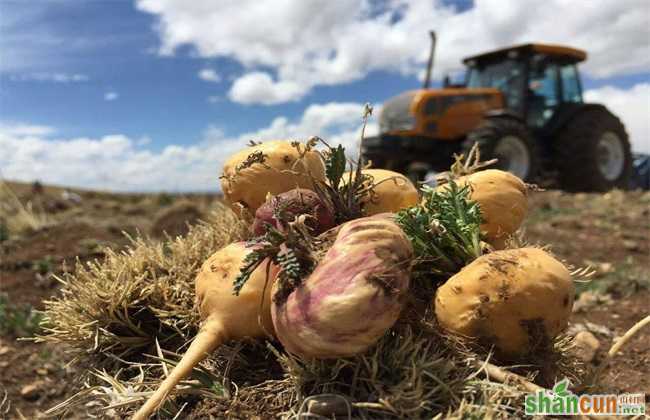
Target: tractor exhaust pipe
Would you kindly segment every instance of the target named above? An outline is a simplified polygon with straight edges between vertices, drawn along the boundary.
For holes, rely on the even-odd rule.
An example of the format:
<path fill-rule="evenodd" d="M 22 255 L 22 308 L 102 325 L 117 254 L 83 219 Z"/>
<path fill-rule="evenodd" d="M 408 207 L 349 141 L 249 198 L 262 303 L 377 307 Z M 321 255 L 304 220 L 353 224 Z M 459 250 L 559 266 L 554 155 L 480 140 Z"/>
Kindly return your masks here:
<path fill-rule="evenodd" d="M 437 39 L 435 31 L 431 31 L 429 32 L 431 39 L 431 46 L 430 53 L 428 61 L 427 70 L 423 86 L 423 89 L 427 89 L 430 87 L 432 72 L 434 61 L 434 57 Z"/>

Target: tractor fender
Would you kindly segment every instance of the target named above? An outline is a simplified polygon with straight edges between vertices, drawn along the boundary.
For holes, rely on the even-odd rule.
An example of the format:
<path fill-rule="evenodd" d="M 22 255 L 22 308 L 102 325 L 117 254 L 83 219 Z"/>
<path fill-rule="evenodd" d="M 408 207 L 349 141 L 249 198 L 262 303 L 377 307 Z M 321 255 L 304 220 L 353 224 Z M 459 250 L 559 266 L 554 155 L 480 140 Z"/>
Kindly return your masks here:
<path fill-rule="evenodd" d="M 553 137 L 557 131 L 563 128 L 573 119 L 579 114 L 587 110 L 597 109 L 609 113 L 611 112 L 603 105 L 595 103 L 562 103 L 557 109 L 552 118 L 548 121 L 543 130 L 546 136 Z"/>
<path fill-rule="evenodd" d="M 511 118 L 517 120 L 518 122 L 525 123 L 519 114 L 510 110 L 506 109 L 492 109 L 485 112 L 484 115 L 485 118 Z"/>

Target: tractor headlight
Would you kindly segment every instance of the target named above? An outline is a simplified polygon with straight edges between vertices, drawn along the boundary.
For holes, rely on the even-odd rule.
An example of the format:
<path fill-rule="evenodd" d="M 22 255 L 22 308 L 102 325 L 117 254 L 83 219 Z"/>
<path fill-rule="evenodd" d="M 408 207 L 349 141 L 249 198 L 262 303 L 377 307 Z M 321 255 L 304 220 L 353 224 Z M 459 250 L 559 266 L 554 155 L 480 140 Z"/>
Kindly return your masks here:
<path fill-rule="evenodd" d="M 394 122 L 394 130 L 410 130 L 415 128 L 416 124 L 416 119 L 414 116 L 410 115 L 405 115 L 400 119 Z"/>
<path fill-rule="evenodd" d="M 380 132 L 385 133 L 385 132 L 411 130 L 416 127 L 416 118 L 410 111 L 410 107 L 414 97 L 414 93 L 408 92 L 398 96 L 387 101 L 382 108 L 379 120 Z"/>
<path fill-rule="evenodd" d="M 408 114 L 404 114 L 388 119 L 388 118 L 380 120 L 380 132 L 401 131 L 414 129 L 416 125 L 416 120 L 415 116 Z"/>

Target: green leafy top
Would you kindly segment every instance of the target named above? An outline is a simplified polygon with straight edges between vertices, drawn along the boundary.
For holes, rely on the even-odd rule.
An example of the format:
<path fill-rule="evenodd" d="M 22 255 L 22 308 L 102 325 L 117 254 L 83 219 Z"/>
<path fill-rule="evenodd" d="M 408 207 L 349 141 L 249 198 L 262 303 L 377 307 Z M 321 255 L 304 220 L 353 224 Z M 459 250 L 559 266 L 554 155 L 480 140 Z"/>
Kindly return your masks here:
<path fill-rule="evenodd" d="M 363 216 L 363 204 L 373 192 L 372 177 L 362 173 L 363 165 L 361 150 L 359 150 L 356 162 L 347 159 L 344 146 L 331 147 L 325 140 L 318 137 L 312 137 L 316 141 L 322 143 L 326 148 L 322 155 L 326 170 L 327 182 L 314 180 L 313 188 L 321 200 L 333 209 L 337 225 Z M 372 113 L 372 107 L 367 103 L 364 108 L 363 123 L 361 133 L 360 146 L 363 142 L 368 118 Z M 349 165 L 347 180 L 344 179 L 345 171 Z"/>
<path fill-rule="evenodd" d="M 249 242 L 247 246 L 254 248 L 253 251 L 246 255 L 243 266 L 240 268 L 240 272 L 233 282 L 233 294 L 238 295 L 245 284 L 256 269 L 268 258 L 273 258 L 278 254 L 280 246 L 285 240 L 283 235 L 273 228 L 269 228 L 264 236 Z"/>
<path fill-rule="evenodd" d="M 326 175 L 330 185 L 335 189 L 338 190 L 345 170 L 347 161 L 346 162 L 345 150 L 342 145 L 339 145 L 335 148 L 330 147 L 326 153 L 325 157 Z"/>
<path fill-rule="evenodd" d="M 420 204 L 401 211 L 396 215 L 396 220 L 411 241 L 417 258 L 417 262 L 414 273 L 427 276 L 434 275 L 448 276 L 454 274 L 470 262 L 481 255 L 480 233 L 481 215 L 478 203 L 469 199 L 471 191 L 469 186 L 460 187 L 451 179 L 442 192 L 437 192 L 432 188 L 426 185 L 422 187 L 422 199 Z"/>
<path fill-rule="evenodd" d="M 280 267 L 279 280 L 280 289 L 276 296 L 282 297 L 295 288 L 312 270 L 315 264 L 315 247 L 320 243 L 318 238 L 313 237 L 305 224 L 305 215 L 294 215 L 279 203 L 273 209 L 273 218 L 277 221 L 277 225 L 266 224 L 266 234 L 248 241 L 252 251 L 246 257 L 238 275 L 232 285 L 235 296 L 239 293 L 254 271 L 264 263 L 270 261 Z M 323 203 L 333 209 L 338 224 L 361 216 L 361 200 L 358 192 L 362 187 L 355 182 L 342 183 L 347 163 L 343 146 L 332 147 L 319 137 L 311 137 L 304 146 L 298 142 L 291 143 L 302 156 L 320 142 L 328 148 L 321 154 L 326 170 L 327 182 L 313 178 L 313 188 Z"/>
<path fill-rule="evenodd" d="M 245 284 L 256 269 L 265 262 L 272 262 L 281 268 L 278 279 L 284 285 L 291 288 L 296 287 L 304 276 L 311 272 L 315 264 L 314 247 L 317 242 L 312 236 L 306 224 L 304 215 L 292 220 L 292 216 L 282 206 L 278 206 L 274 209 L 274 218 L 279 225 L 275 226 L 267 223 L 265 234 L 250 241 L 247 245 L 253 249 L 245 258 L 239 274 L 233 282 L 233 293 L 237 296 Z"/>

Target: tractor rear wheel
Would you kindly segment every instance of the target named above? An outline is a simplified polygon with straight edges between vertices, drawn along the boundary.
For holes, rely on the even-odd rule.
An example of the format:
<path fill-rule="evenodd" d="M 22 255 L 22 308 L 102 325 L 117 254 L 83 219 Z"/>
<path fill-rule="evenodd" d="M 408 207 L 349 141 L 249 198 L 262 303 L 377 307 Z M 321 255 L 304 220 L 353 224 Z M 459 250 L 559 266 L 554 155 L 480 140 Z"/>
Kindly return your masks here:
<path fill-rule="evenodd" d="M 553 144 L 555 165 L 559 171 L 559 181 L 562 188 L 572 191 L 606 191 L 613 188 L 627 189 L 632 172 L 632 156 L 628 136 L 623 125 L 620 120 L 605 108 L 586 109 L 580 113 L 559 131 Z"/>
<path fill-rule="evenodd" d="M 536 144 L 523 123 L 513 118 L 501 117 L 486 118 L 474 131 L 469 133 L 466 140 L 463 144 L 463 150 L 466 156 L 470 148 L 477 142 L 483 160 L 498 159 L 494 167 L 514 174 L 523 180 L 529 181 L 536 175 L 539 167 L 539 155 Z"/>

